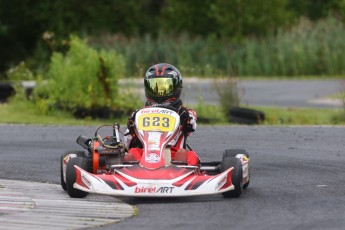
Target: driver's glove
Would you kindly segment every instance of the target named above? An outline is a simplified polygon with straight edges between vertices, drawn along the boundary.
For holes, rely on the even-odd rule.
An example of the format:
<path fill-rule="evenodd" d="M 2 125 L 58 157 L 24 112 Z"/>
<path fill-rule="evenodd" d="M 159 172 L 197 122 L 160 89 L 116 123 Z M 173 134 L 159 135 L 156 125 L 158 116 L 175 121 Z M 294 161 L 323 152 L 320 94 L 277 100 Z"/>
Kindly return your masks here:
<path fill-rule="evenodd" d="M 182 111 L 180 113 L 181 123 L 183 126 L 183 131 L 187 133 L 194 132 L 196 129 L 197 126 L 196 119 L 197 121 L 196 114 L 193 110 L 188 109 L 184 107 L 182 107 Z"/>
<path fill-rule="evenodd" d="M 135 121 L 135 117 L 138 110 L 136 110 L 136 111 L 132 113 L 130 117 L 128 118 L 127 127 L 129 131 L 132 135 L 136 132 L 134 131 Z"/>
<path fill-rule="evenodd" d="M 197 125 L 196 120 L 197 120 L 196 115 L 194 111 L 189 111 L 189 120 L 188 129 L 190 132 L 194 132 L 196 129 Z"/>

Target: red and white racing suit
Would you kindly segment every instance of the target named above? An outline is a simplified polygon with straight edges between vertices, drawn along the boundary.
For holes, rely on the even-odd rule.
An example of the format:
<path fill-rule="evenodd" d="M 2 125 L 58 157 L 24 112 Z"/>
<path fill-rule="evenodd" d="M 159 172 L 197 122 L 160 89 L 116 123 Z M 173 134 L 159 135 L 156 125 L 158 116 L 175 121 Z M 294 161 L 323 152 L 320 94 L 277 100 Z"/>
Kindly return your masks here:
<path fill-rule="evenodd" d="M 181 119 L 181 124 L 183 127 L 177 135 L 172 141 L 167 144 L 170 146 L 171 154 L 171 159 L 179 161 L 184 158 L 188 165 L 196 166 L 200 163 L 199 158 L 196 153 L 192 150 L 188 150 L 184 149 L 185 142 L 185 138 L 187 138 L 190 134 L 196 130 L 197 125 L 196 120 L 197 122 L 197 116 L 195 111 L 183 106 L 179 106 L 179 108 L 177 109 Z M 127 126 L 129 132 L 125 141 L 129 150 L 125 157 L 125 160 L 133 160 L 140 161 L 143 153 L 143 148 L 141 143 L 137 137 L 133 129 L 134 121 L 136 112 L 135 111 L 129 119 Z M 174 158 L 177 157 L 178 159 Z"/>

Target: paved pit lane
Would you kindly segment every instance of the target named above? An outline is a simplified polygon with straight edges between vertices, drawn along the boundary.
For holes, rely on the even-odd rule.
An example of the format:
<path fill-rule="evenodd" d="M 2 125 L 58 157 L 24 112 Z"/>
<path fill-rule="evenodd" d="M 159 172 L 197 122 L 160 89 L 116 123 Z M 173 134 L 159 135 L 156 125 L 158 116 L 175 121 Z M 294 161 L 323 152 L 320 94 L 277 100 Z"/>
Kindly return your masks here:
<path fill-rule="evenodd" d="M 91 195 L 83 199 L 71 199 L 66 193 L 62 191 L 61 186 L 53 184 L 30 182 L 11 180 L 0 180 L 0 230 L 20 230 L 24 229 L 29 230 L 45 229 L 49 230 L 76 229 L 88 228 L 102 226 L 113 224 L 124 219 L 132 216 L 135 211 L 133 207 L 118 200 L 112 197 L 106 196 Z"/>

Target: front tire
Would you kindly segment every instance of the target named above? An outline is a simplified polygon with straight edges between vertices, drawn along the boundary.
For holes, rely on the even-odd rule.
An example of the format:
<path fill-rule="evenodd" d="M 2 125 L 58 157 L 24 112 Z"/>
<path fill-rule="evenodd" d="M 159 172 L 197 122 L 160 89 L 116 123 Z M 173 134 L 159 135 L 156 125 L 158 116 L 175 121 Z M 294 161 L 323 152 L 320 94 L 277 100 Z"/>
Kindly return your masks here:
<path fill-rule="evenodd" d="M 67 191 L 66 180 L 64 177 L 64 168 L 63 170 L 64 162 L 63 164 L 64 158 L 68 155 L 73 155 L 73 154 L 77 156 L 78 157 L 83 157 L 85 156 L 85 152 L 83 151 L 67 151 L 63 153 L 60 158 L 60 176 L 61 186 L 63 189 L 63 190 Z"/>
<path fill-rule="evenodd" d="M 76 158 L 71 158 L 68 162 L 66 172 L 66 185 L 67 191 L 70 197 L 75 198 L 82 198 L 87 196 L 89 194 L 88 193 L 74 188 L 73 185 L 75 183 L 76 179 L 76 170 L 74 166 L 76 165 L 83 169 L 87 171 L 88 166 L 88 162 L 86 158 L 82 157 L 74 157 Z"/>
<path fill-rule="evenodd" d="M 228 198 L 236 198 L 240 196 L 242 192 L 243 187 L 242 180 L 242 163 L 240 159 L 234 157 L 228 156 L 229 157 L 224 157 L 221 163 L 221 172 L 223 172 L 232 167 L 234 167 L 232 175 L 232 183 L 235 187 L 234 190 L 222 193 L 223 197 Z"/>
<path fill-rule="evenodd" d="M 241 154 L 245 155 L 248 159 L 250 159 L 250 155 L 249 154 L 246 150 L 242 149 L 226 149 L 223 154 L 223 160 L 226 157 L 236 157 L 237 154 Z M 250 180 L 250 167 L 248 166 L 249 167 L 248 174 L 248 183 L 247 181 L 244 185 L 243 183 L 243 189 L 245 189 L 249 186 Z"/>

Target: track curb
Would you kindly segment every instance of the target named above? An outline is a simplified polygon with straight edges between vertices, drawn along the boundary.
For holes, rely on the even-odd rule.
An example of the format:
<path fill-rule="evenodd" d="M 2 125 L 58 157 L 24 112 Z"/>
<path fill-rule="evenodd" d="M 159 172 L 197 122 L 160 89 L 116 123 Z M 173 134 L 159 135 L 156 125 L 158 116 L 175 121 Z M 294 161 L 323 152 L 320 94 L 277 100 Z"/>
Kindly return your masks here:
<path fill-rule="evenodd" d="M 81 199 L 70 198 L 62 189 L 60 185 L 43 183 L 0 179 L 0 230 L 15 230 L 24 229 L 28 230 L 47 229 L 78 229 L 96 227 L 113 224 L 127 218 L 132 217 L 135 213 L 135 209 L 131 206 L 113 197 L 107 196 L 90 194 L 88 197 Z"/>

